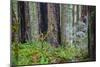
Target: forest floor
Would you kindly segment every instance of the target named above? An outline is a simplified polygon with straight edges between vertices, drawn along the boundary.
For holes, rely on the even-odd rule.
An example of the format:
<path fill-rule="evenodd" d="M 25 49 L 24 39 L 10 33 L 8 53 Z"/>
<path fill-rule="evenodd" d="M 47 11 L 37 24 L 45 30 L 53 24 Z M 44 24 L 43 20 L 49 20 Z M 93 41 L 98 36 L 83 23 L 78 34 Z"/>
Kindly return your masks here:
<path fill-rule="evenodd" d="M 22 65 L 37 64 L 46 64 L 59 63 L 72 62 L 83 61 L 88 59 L 88 52 L 85 50 L 80 49 L 75 47 L 75 46 L 72 45 L 60 46 L 56 48 L 51 46 L 49 43 L 45 42 L 38 41 L 35 41 L 30 43 L 25 43 L 21 44 L 23 43 L 20 43 L 16 44 L 18 43 L 13 43 L 11 47 L 12 47 L 12 64 L 17 65 Z"/>

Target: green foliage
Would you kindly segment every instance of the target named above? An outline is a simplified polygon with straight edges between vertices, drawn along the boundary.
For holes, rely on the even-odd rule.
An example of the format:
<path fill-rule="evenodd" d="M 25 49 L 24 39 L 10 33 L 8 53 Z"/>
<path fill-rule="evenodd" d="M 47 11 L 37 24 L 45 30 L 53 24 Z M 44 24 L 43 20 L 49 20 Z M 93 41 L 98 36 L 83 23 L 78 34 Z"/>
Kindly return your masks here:
<path fill-rule="evenodd" d="M 49 62 L 48 61 L 48 57 L 47 59 L 46 55 L 42 54 L 40 60 L 40 64 L 48 64 Z"/>
<path fill-rule="evenodd" d="M 17 44 L 13 43 L 12 46 L 13 49 L 12 50 L 13 58 L 12 56 L 13 61 L 11 61 L 15 64 L 20 65 L 35 64 L 42 64 L 57 63 L 68 62 L 74 60 L 78 59 L 76 60 L 80 61 L 84 60 L 83 59 L 87 57 L 88 53 L 87 53 L 83 50 L 77 49 L 79 48 L 74 47 L 74 45 L 60 46 L 56 48 L 51 46 L 50 44 L 44 41 L 40 42 L 42 41 L 35 41 L 31 43 L 25 43 L 23 44 L 19 43 Z M 17 61 L 15 60 L 16 58 L 15 59 L 16 53 L 17 52 L 18 52 L 18 59 Z M 15 49 L 15 45 L 18 45 L 18 47 L 17 51 Z"/>

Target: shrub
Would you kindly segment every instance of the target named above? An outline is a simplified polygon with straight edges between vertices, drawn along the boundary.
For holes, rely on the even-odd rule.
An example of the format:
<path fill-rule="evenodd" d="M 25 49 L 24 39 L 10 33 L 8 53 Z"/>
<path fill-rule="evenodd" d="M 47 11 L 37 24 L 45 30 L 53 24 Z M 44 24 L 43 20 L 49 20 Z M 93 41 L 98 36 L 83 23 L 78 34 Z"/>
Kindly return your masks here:
<path fill-rule="evenodd" d="M 23 43 L 17 43 L 19 44 L 13 43 L 12 45 L 12 49 L 13 61 L 11 61 L 15 64 L 20 65 L 35 64 L 44 64 L 55 63 L 70 62 L 74 60 L 74 61 L 78 60 L 79 61 L 85 59 L 83 58 L 87 58 L 88 53 L 86 51 L 76 48 L 74 45 L 60 46 L 56 48 L 51 46 L 50 44 L 44 41 L 40 42 L 42 41 L 36 41 L 29 43 L 25 43 L 21 44 Z M 18 60 L 16 62 L 15 58 L 16 60 L 15 56 L 18 56 Z M 17 50 L 16 47 L 14 46 L 18 45 L 18 46 Z"/>

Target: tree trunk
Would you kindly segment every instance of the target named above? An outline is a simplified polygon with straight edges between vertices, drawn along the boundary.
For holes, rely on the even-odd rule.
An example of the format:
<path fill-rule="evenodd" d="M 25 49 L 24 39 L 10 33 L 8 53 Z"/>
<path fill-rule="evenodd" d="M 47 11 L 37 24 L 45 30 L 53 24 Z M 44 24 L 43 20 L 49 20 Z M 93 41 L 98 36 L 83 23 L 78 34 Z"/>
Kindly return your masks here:
<path fill-rule="evenodd" d="M 72 28 L 73 20 L 73 6 L 71 5 L 61 5 L 61 36 L 62 44 L 65 44 L 63 43 L 68 44 L 66 43 L 72 44 L 73 38 L 72 39 L 73 35 L 72 32 L 73 34 L 73 26 Z"/>
<path fill-rule="evenodd" d="M 12 5 L 11 10 L 11 19 L 12 17 L 11 21 L 11 25 L 12 33 L 11 31 L 12 37 L 11 41 L 12 39 L 12 42 L 18 42 L 19 40 L 19 36 L 18 38 L 19 32 L 19 26 L 18 19 L 17 15 L 18 17 L 17 12 L 18 14 L 17 9 L 17 4 L 16 0 L 12 1 L 11 2 L 11 7 Z"/>
<path fill-rule="evenodd" d="M 39 12 L 40 16 L 39 28 L 39 32 L 44 34 L 45 35 L 47 31 L 48 27 L 48 23 L 47 14 L 47 4 L 45 3 L 39 3 L 40 9 L 40 14 Z"/>
<path fill-rule="evenodd" d="M 19 19 L 21 31 L 21 36 L 20 34 L 21 39 L 20 37 L 21 40 L 20 41 L 24 43 L 24 42 L 29 41 L 30 41 L 31 37 L 30 39 L 31 35 L 30 37 L 30 22 L 29 17 L 30 19 L 29 14 L 29 6 L 28 2 L 26 2 L 18 1 L 18 7 Z"/>
<path fill-rule="evenodd" d="M 58 45 L 60 42 L 60 11 L 59 4 L 50 4 L 52 3 L 48 4 L 48 31 L 50 34 L 48 36 L 48 41 L 55 46 L 59 46 Z"/>
<path fill-rule="evenodd" d="M 39 8 L 38 10 L 39 6 L 38 8 L 38 3 L 29 2 L 29 7 L 30 19 L 30 24 L 31 36 L 31 41 L 35 41 L 37 38 L 35 37 L 39 35 L 39 21 L 38 23 L 39 19 L 39 15 L 38 17 L 39 11 L 38 13 Z"/>
<path fill-rule="evenodd" d="M 89 17 L 88 15 L 89 21 L 89 23 L 88 28 L 89 26 L 88 30 L 88 34 L 89 38 L 88 36 L 89 40 L 88 38 L 89 42 L 88 47 L 89 51 L 88 49 L 89 53 L 90 60 L 96 60 L 96 48 L 95 50 L 96 46 L 96 37 L 95 39 L 96 35 L 96 24 L 95 26 L 96 22 L 96 13 L 95 15 L 96 11 L 95 12 L 96 8 L 95 6 L 91 6 L 93 7 L 88 7 L 88 11 Z"/>

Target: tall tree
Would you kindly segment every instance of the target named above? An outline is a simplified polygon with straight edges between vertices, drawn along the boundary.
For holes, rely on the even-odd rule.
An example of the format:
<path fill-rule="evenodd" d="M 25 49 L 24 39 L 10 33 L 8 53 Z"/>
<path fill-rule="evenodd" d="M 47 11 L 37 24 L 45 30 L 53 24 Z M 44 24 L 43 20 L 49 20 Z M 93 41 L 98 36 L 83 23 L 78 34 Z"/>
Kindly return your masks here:
<path fill-rule="evenodd" d="M 39 11 L 39 7 L 38 3 L 29 2 L 29 9 L 30 21 L 30 25 L 31 37 L 31 41 L 32 41 L 36 40 L 36 36 L 40 35 L 39 34 L 39 15 L 38 17 Z"/>
<path fill-rule="evenodd" d="M 73 5 L 73 44 L 76 44 L 76 36 L 77 38 L 76 34 L 77 28 L 78 18 L 77 20 L 78 16 L 78 10 L 76 9 L 78 9 L 77 5 Z"/>
<path fill-rule="evenodd" d="M 73 40 L 72 38 L 74 36 L 72 35 L 73 27 L 72 29 L 73 19 L 73 6 L 71 5 L 61 5 L 61 37 L 62 43 L 68 43 L 68 41 L 71 45 Z"/>
<path fill-rule="evenodd" d="M 48 24 L 47 13 L 47 3 L 39 3 L 40 8 L 40 12 L 39 15 L 40 13 L 40 17 L 39 28 L 40 26 L 39 31 L 41 33 L 46 34 L 48 28 Z"/>
<path fill-rule="evenodd" d="M 19 41 L 23 42 L 30 41 L 30 22 L 29 17 L 30 19 L 29 12 L 29 2 L 18 1 L 18 11 L 19 15 L 18 13 L 20 25 L 21 30 L 20 37 L 21 40 Z"/>
<path fill-rule="evenodd" d="M 88 36 L 89 40 L 89 46 L 88 44 L 89 54 L 90 60 L 96 60 L 96 48 L 95 50 L 96 46 L 96 37 L 95 39 L 96 33 L 96 13 L 95 15 L 96 11 L 96 7 L 94 6 L 89 7 L 88 5 L 88 13 L 89 17 L 88 15 L 89 21 L 89 23 L 88 28 L 89 26 L 88 30 L 88 34 L 89 38 Z"/>
<path fill-rule="evenodd" d="M 12 32 L 11 31 L 12 37 L 12 41 L 17 42 L 19 39 L 18 35 L 19 33 L 19 26 L 18 19 L 17 15 L 18 17 L 17 13 L 18 15 L 17 8 L 17 2 L 18 1 L 14 0 L 12 1 L 11 2 L 11 7 L 12 5 L 11 10 L 11 20 L 12 20 L 11 24 L 12 24 L 11 28 Z"/>
<path fill-rule="evenodd" d="M 55 46 L 59 46 L 58 45 L 60 42 L 60 11 L 59 4 L 50 4 L 52 3 L 48 4 L 48 32 L 50 32 L 49 36 L 48 34 L 48 39 L 50 43 L 51 43 Z"/>

